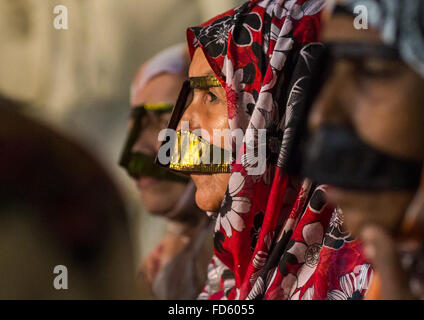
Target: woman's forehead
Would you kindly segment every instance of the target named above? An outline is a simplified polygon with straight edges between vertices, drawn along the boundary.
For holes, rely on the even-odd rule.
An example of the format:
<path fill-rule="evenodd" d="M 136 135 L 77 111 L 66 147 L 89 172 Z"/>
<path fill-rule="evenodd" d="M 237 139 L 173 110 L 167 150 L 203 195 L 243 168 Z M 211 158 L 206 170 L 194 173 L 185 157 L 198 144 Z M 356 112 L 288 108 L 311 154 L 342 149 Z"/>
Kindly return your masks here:
<path fill-rule="evenodd" d="M 192 61 L 190 65 L 189 72 L 189 77 L 211 76 L 215 75 L 214 74 L 214 73 L 208 62 L 204 53 L 202 49 L 201 48 L 197 48 L 193 56 Z"/>
<path fill-rule="evenodd" d="M 382 41 L 379 34 L 377 30 L 371 28 L 367 29 L 359 29 L 355 28 L 354 21 L 354 17 L 346 14 L 336 14 L 332 16 L 325 22 L 322 34 L 322 41 L 327 42 L 340 42 L 344 41 L 361 42 L 382 43 Z"/>
<path fill-rule="evenodd" d="M 131 104 L 133 107 L 141 104 L 150 103 L 165 103 L 174 104 L 178 96 L 179 91 L 184 80 L 185 80 L 182 74 L 164 73 L 156 76 L 147 82 L 145 86 L 135 91 L 131 99 Z"/>

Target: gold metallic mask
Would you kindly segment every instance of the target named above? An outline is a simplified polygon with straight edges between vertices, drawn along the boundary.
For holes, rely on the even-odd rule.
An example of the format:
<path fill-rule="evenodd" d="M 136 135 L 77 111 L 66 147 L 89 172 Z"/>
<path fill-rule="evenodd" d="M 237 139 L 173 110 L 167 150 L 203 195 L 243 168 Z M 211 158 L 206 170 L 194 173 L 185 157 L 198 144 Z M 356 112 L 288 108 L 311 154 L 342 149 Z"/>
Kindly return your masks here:
<path fill-rule="evenodd" d="M 171 154 L 171 158 L 169 168 L 176 171 L 206 173 L 227 173 L 231 172 L 230 162 L 231 160 L 231 152 L 215 146 L 204 139 L 189 131 L 181 130 L 176 133 L 176 140 L 174 145 L 174 149 Z"/>
<path fill-rule="evenodd" d="M 221 83 L 220 83 L 219 79 L 214 76 L 205 76 L 203 77 L 192 77 L 189 79 L 190 83 L 190 88 L 193 89 L 207 89 L 213 87 L 221 87 Z"/>
<path fill-rule="evenodd" d="M 231 152 L 218 147 L 210 143 L 206 140 L 191 132 L 184 130 L 176 131 L 175 141 L 173 141 L 173 148 L 171 151 L 170 161 L 166 163 L 161 163 L 157 157 L 156 163 L 175 171 L 186 173 L 201 173 L 205 174 L 222 173 L 231 173 Z M 200 77 L 192 77 L 184 83 L 169 123 L 168 129 L 176 130 L 186 108 L 190 102 L 189 98 L 192 93 L 193 89 L 205 90 L 209 88 L 222 86 L 218 78 L 214 76 L 204 76 Z M 162 145 L 170 141 L 164 141 Z"/>

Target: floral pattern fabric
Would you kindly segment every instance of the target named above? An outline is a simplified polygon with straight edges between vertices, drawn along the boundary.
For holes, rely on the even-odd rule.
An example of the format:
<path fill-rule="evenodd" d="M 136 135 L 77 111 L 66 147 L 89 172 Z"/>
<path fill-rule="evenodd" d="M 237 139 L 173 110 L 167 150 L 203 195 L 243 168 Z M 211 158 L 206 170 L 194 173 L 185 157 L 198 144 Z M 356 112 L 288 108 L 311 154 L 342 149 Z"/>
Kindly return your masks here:
<path fill-rule="evenodd" d="M 288 175 L 286 168 L 289 148 L 293 140 L 293 135 L 298 126 L 299 113 L 304 104 L 307 85 L 310 78 L 315 57 L 323 47 L 319 42 L 321 16 L 324 0 L 252 0 L 209 21 L 200 26 L 188 29 L 187 36 L 191 56 L 198 47 L 203 50 L 210 65 L 226 91 L 230 131 L 253 129 L 266 129 L 266 171 L 260 175 L 248 175 L 250 163 L 247 148 L 258 150 L 258 138 L 256 134 L 251 137 L 246 136 L 237 158 L 233 159 L 231 175 L 227 192 L 216 221 L 214 242 L 215 246 L 215 255 L 209 267 L 209 279 L 199 299 L 312 299 L 361 298 L 366 291 L 371 270 L 365 261 L 359 243 L 343 230 L 341 212 L 326 203 L 325 186 L 317 186 L 308 180 L 302 180 Z"/>

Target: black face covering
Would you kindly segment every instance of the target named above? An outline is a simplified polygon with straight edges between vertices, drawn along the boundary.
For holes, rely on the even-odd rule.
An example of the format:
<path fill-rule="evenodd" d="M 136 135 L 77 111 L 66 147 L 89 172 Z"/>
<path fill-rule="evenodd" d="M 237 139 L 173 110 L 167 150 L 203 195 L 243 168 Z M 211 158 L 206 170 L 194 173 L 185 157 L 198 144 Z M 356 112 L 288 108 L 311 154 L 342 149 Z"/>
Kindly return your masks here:
<path fill-rule="evenodd" d="M 419 187 L 422 163 L 400 159 L 387 155 L 373 148 L 362 141 L 352 130 L 340 127 L 328 125 L 322 127 L 312 136 L 306 144 L 305 153 L 305 158 L 302 170 L 304 175 L 312 179 L 320 184 L 328 184 L 346 189 L 365 190 L 413 190 Z"/>
<path fill-rule="evenodd" d="M 311 135 L 307 130 L 307 119 L 313 103 L 317 97 L 329 74 L 334 60 L 338 58 L 355 59 L 372 56 L 385 59 L 398 59 L 398 54 L 393 48 L 378 44 L 356 43 L 336 43 L 327 45 L 316 65 L 314 70 L 308 97 L 304 106 L 300 130 L 295 135 L 292 154 L 289 160 L 288 173 L 307 177 L 320 184 L 327 184 L 346 189 L 384 191 L 414 190 L 419 186 L 422 167 L 422 163 L 410 160 L 400 159 L 384 153 L 363 142 L 353 128 L 348 126 L 328 124 L 322 126 Z"/>
<path fill-rule="evenodd" d="M 119 165 L 127 171 L 128 175 L 135 179 L 145 176 L 152 177 L 157 179 L 187 183 L 190 180 L 185 176 L 176 174 L 162 167 L 155 164 L 155 157 L 139 152 L 135 152 L 132 150 L 139 137 L 142 127 L 141 122 L 143 117 L 147 111 L 158 113 L 171 112 L 173 105 L 163 104 L 144 104 L 133 109 L 130 116 L 133 121 L 133 125 L 128 135 L 119 163 Z"/>

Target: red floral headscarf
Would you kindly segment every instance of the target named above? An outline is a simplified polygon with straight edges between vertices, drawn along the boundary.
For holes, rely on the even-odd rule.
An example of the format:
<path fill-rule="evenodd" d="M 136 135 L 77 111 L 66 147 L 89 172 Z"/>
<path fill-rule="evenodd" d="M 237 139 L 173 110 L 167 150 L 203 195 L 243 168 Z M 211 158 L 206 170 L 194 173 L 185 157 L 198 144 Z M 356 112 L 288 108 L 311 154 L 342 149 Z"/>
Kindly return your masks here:
<path fill-rule="evenodd" d="M 247 154 L 242 152 L 240 157 L 234 161 L 226 195 L 216 221 L 215 234 L 215 255 L 209 267 L 209 279 L 199 299 L 332 299 L 362 298 L 367 289 L 371 271 L 369 264 L 365 262 L 359 246 L 342 227 L 343 218 L 340 212 L 326 203 L 325 186 L 315 186 L 311 181 L 292 178 L 286 172 L 288 147 L 292 140 L 293 132 L 298 125 L 296 119 L 305 96 L 304 91 L 316 53 L 319 48 L 320 14 L 324 0 L 253 0 L 214 18 L 200 26 L 188 29 L 187 34 L 191 57 L 199 46 L 204 52 L 212 69 L 226 90 L 230 131 L 253 129 L 266 129 L 266 171 L 260 175 L 249 175 Z M 253 141 L 245 141 L 246 145 Z"/>

